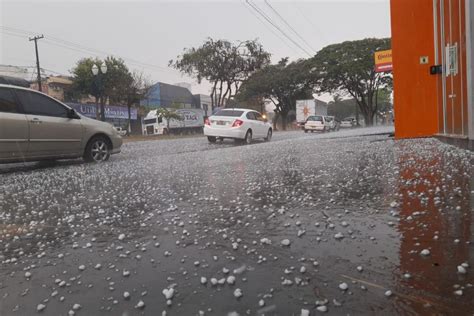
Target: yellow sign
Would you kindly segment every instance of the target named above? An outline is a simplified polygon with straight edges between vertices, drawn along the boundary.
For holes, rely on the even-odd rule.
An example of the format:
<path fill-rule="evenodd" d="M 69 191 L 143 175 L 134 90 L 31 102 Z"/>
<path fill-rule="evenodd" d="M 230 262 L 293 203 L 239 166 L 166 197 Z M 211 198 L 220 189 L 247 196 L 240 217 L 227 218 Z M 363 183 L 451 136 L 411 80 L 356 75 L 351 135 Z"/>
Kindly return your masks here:
<path fill-rule="evenodd" d="M 391 71 L 393 67 L 392 64 L 392 50 L 383 50 L 385 51 L 381 51 L 375 52 L 374 56 L 375 60 L 375 71 L 378 72 L 386 72 Z"/>

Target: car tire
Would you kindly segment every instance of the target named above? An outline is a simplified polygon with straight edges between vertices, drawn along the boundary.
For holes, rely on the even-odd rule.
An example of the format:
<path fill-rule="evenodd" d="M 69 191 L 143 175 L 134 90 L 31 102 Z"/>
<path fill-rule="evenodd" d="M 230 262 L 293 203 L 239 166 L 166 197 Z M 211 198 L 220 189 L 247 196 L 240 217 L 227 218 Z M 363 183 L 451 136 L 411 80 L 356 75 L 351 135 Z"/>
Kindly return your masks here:
<path fill-rule="evenodd" d="M 267 142 L 269 142 L 271 140 L 272 136 L 272 129 L 269 129 L 267 133 L 267 137 L 263 139 Z"/>
<path fill-rule="evenodd" d="M 208 136 L 207 138 L 210 143 L 216 143 L 217 139 L 216 137 L 212 136 Z"/>
<path fill-rule="evenodd" d="M 83 158 L 86 162 L 95 162 L 97 163 L 107 161 L 110 157 L 111 146 L 110 141 L 106 138 L 102 136 L 94 136 L 88 143 L 85 150 Z"/>
<path fill-rule="evenodd" d="M 250 130 L 248 130 L 245 136 L 244 140 L 244 144 L 247 144 L 248 145 L 252 143 L 252 131 Z"/>
<path fill-rule="evenodd" d="M 308 133 L 308 130 L 306 129 L 303 130 L 305 131 L 303 132 Z"/>

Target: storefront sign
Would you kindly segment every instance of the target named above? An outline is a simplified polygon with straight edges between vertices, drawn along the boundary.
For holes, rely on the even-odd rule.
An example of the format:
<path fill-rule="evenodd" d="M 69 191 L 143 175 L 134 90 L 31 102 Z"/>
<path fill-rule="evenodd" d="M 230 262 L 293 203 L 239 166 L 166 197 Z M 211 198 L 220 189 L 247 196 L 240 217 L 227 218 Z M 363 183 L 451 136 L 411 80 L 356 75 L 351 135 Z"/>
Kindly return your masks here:
<path fill-rule="evenodd" d="M 105 105 L 105 119 L 128 119 L 128 107 L 119 106 Z M 92 118 L 96 118 L 96 105 L 87 104 L 71 103 L 66 103 L 73 108 L 79 113 L 85 116 Z M 137 108 L 131 108 L 131 120 L 137 120 Z"/>
<path fill-rule="evenodd" d="M 375 71 L 378 72 L 388 72 L 392 71 L 393 67 L 392 62 L 392 50 L 383 50 L 385 51 L 381 51 L 375 52 L 374 56 L 375 60 Z"/>

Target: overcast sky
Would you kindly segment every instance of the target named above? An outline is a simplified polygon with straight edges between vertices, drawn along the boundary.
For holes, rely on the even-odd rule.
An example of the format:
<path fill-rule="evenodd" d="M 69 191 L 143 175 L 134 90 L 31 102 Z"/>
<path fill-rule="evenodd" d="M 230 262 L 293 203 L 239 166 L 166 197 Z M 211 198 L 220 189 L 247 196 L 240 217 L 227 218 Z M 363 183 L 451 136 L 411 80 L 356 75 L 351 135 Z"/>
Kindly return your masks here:
<path fill-rule="evenodd" d="M 144 71 L 152 80 L 169 83 L 186 82 L 192 83 L 192 93 L 208 93 L 208 85 L 199 85 L 191 78 L 182 76 L 173 69 L 168 68 L 168 61 L 175 58 L 186 48 L 197 47 L 208 37 L 238 41 L 258 38 L 266 50 L 270 52 L 274 62 L 287 55 L 291 59 L 304 58 L 329 44 L 369 37 L 390 37 L 389 0 L 351 1 L 326 0 L 290 1 L 266 0 L 298 34 L 294 33 L 263 0 L 252 0 L 266 15 L 307 52 L 299 48 L 268 23 L 243 0 L 201 1 L 196 0 L 180 1 L 160 1 L 64 0 L 60 1 L 42 0 L 0 0 L 1 19 L 0 28 L 0 63 L 10 65 L 35 66 L 34 44 L 28 41 L 28 36 L 44 33 L 45 39 L 39 41 L 41 67 L 60 74 L 68 74 L 78 60 L 84 57 L 97 56 L 102 57 L 106 54 L 122 57 L 130 68 Z"/>

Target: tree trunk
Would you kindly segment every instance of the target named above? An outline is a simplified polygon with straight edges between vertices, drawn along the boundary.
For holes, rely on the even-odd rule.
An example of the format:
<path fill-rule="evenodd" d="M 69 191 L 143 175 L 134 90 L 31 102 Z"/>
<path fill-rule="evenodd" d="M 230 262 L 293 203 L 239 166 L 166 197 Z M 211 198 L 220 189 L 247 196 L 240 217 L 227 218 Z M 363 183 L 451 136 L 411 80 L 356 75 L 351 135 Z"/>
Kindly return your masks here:
<path fill-rule="evenodd" d="M 282 112 L 281 115 L 282 126 L 282 130 L 285 131 L 287 130 L 287 120 L 288 112 Z"/>
<path fill-rule="evenodd" d="M 356 114 L 355 112 L 356 126 L 360 127 L 358 126 L 360 126 L 359 110 L 359 104 L 356 104 Z"/>
<path fill-rule="evenodd" d="M 366 125 L 367 126 L 373 126 L 374 120 L 373 121 L 374 117 L 374 113 L 369 113 L 365 115 L 364 116 L 365 121 Z"/>
<path fill-rule="evenodd" d="M 211 92 L 211 113 L 213 112 L 215 107 L 216 107 L 216 90 L 217 82 L 218 81 L 214 82 Z"/>
<path fill-rule="evenodd" d="M 222 95 L 223 83 L 221 80 L 219 90 L 218 105 L 220 107 L 222 106 L 221 101 L 222 103 Z"/>
<path fill-rule="evenodd" d="M 275 113 L 273 120 L 273 130 L 276 131 L 277 129 L 277 122 L 280 115 L 278 111 L 277 113 L 275 110 L 274 114 Z"/>

